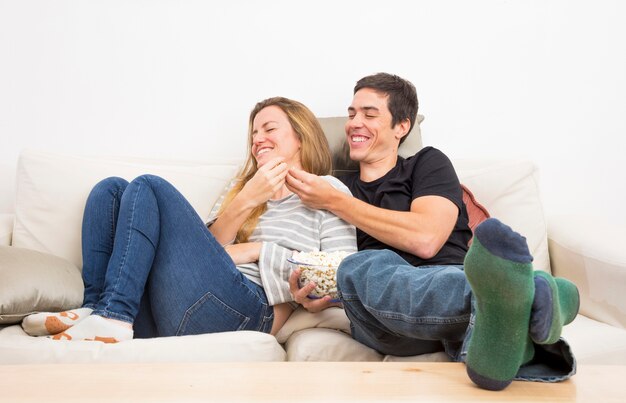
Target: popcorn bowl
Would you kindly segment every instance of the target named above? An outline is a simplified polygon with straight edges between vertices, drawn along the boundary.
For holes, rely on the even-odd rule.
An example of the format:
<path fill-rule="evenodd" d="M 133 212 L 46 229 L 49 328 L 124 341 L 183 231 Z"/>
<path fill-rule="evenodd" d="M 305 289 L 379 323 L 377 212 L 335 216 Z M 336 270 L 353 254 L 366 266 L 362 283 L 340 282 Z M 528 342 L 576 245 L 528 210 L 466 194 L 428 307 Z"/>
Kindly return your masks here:
<path fill-rule="evenodd" d="M 312 299 L 318 299 L 329 295 L 334 303 L 340 301 L 337 294 L 337 286 L 336 277 L 337 269 L 342 259 L 351 253 L 341 252 L 296 252 L 292 258 L 286 260 L 291 264 L 292 270 L 300 269 L 299 287 L 303 287 L 312 281 L 316 286 L 308 297 Z"/>

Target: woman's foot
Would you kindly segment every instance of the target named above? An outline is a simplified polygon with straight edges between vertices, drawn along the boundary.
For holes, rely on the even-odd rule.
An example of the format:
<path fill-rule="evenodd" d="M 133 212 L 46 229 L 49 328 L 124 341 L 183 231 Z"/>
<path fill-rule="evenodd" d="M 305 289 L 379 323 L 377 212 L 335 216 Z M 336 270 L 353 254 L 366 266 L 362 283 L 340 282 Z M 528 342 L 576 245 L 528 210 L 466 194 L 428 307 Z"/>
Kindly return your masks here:
<path fill-rule="evenodd" d="M 29 315 L 24 318 L 22 322 L 22 327 L 26 333 L 32 336 L 41 336 L 52 335 L 63 332 L 89 316 L 93 310 L 89 308 L 80 308 L 61 312 L 43 312 Z"/>
<path fill-rule="evenodd" d="M 54 340 L 68 340 L 91 341 L 100 341 L 106 343 L 116 343 L 122 341 L 132 340 L 133 336 L 132 324 L 114 319 L 105 318 L 98 315 L 92 315 L 82 321 L 77 325 L 72 327 L 66 331 L 50 336 Z"/>

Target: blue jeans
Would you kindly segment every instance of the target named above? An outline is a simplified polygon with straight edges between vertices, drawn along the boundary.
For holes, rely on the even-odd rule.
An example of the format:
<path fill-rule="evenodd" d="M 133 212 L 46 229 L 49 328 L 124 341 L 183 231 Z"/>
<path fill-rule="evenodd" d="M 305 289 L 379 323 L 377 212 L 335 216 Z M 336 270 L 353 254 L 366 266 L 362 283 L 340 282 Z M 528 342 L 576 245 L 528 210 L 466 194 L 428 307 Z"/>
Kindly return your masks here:
<path fill-rule="evenodd" d="M 454 358 L 462 344 L 470 318 L 471 304 L 471 290 L 463 271 L 463 266 L 428 266 L 414 267 L 394 252 L 387 250 L 368 250 L 356 253 L 346 258 L 339 267 L 337 278 L 339 291 L 347 316 L 351 319 L 352 336 L 358 341 L 384 354 L 400 356 L 408 356 L 429 353 L 444 350 Z"/>
<path fill-rule="evenodd" d="M 108 178 L 98 183 L 91 192 L 86 203 L 82 229 L 83 277 L 85 288 L 83 307 L 93 308 L 95 314 L 128 322 L 134 324 L 135 337 L 151 337 L 196 334 L 241 330 L 271 331 L 273 319 L 273 308 L 269 306 L 263 289 L 248 279 L 238 270 L 230 257 L 215 239 L 186 199 L 167 180 L 151 175 L 142 175 L 130 183 L 120 178 Z"/>
<path fill-rule="evenodd" d="M 388 250 L 365 250 L 349 256 L 342 261 L 337 274 L 338 291 L 351 324 L 352 338 L 384 354 L 400 356 L 407 356 L 444 351 L 455 361 L 465 362 L 468 343 L 471 337 L 474 321 L 472 292 L 462 266 L 412 266 L 397 254 Z M 521 368 L 516 379 L 552 382 L 570 378 L 575 372 L 576 364 L 569 345 L 562 339 L 555 344 L 543 346 L 535 345 L 535 359 Z"/>

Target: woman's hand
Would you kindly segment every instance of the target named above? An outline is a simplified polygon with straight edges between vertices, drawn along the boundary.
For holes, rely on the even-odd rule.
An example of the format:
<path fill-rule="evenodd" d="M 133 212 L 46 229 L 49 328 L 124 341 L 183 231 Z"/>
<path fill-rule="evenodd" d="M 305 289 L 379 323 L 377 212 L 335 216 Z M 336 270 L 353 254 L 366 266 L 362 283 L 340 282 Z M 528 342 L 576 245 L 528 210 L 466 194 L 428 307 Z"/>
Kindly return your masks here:
<path fill-rule="evenodd" d="M 333 306 L 340 307 L 343 305 L 339 302 L 332 302 L 332 298 L 329 296 L 325 296 L 319 299 L 312 299 L 308 297 L 314 289 L 316 285 L 312 282 L 307 283 L 304 287 L 300 288 L 298 284 L 298 280 L 300 276 L 301 270 L 297 269 L 292 272 L 289 279 L 290 291 L 293 296 L 295 301 L 304 307 L 308 311 L 312 313 L 316 313 Z"/>
<path fill-rule="evenodd" d="M 284 157 L 275 157 L 259 168 L 255 174 L 244 186 L 237 197 L 250 203 L 254 204 L 255 207 L 267 201 L 279 190 L 283 187 L 288 170 L 288 166 L 284 161 Z"/>
<path fill-rule="evenodd" d="M 229 255 L 236 265 L 249 263 L 253 263 L 258 261 L 262 244 L 261 242 L 250 242 L 246 243 L 243 243 L 228 245 L 225 246 L 225 250 Z"/>

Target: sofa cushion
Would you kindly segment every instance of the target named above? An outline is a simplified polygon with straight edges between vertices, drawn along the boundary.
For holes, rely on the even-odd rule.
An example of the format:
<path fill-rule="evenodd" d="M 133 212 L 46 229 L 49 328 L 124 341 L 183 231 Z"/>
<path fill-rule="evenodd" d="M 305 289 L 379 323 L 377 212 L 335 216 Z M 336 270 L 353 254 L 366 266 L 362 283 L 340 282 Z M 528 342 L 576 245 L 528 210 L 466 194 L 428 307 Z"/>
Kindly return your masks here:
<path fill-rule="evenodd" d="M 279 343 L 284 343 L 289 339 L 291 335 L 302 330 L 313 328 L 323 328 L 339 330 L 349 334 L 350 332 L 350 322 L 343 309 L 338 307 L 332 307 L 316 313 L 308 312 L 304 307 L 299 306 L 292 314 L 277 334 L 276 337 Z"/>
<path fill-rule="evenodd" d="M 592 215 L 580 215 L 563 214 L 561 215 L 551 215 L 549 223 L 549 240 L 550 256 L 554 275 L 569 279 L 577 285 L 580 293 L 580 313 L 598 321 L 626 329 L 626 239 L 625 226 L 618 217 L 611 219 L 603 218 Z"/>
<path fill-rule="evenodd" d="M 0 329 L 0 364 L 42 364 L 65 363 L 102 363 L 153 362 L 210 362 L 259 361 L 284 361 L 286 353 L 273 336 L 262 332 L 242 331 L 186 336 L 163 337 L 148 339 L 137 339 L 111 344 L 88 341 L 57 341 L 42 337 L 32 337 L 27 335 L 18 324 Z"/>
<path fill-rule="evenodd" d="M 384 358 L 380 353 L 354 340 L 350 335 L 338 330 L 323 328 L 310 328 L 301 330 L 292 334 L 285 345 L 288 361 L 380 361 Z"/>
<path fill-rule="evenodd" d="M 0 245 L 7 246 L 11 245 L 12 235 L 13 231 L 14 215 L 12 214 L 0 214 Z"/>
<path fill-rule="evenodd" d="M 579 364 L 606 365 L 624 365 L 626 362 L 626 329 L 617 327 L 591 319 L 582 315 L 578 315 L 573 322 L 563 328 L 562 337 L 568 341 Z"/>
<path fill-rule="evenodd" d="M 79 268 L 65 259 L 48 254 L 31 250 L 8 246 L 0 246 L 0 324 L 18 323 L 25 316 L 38 311 L 61 311 L 78 307 L 82 304 L 83 296 L 83 283 Z"/>
<path fill-rule="evenodd" d="M 539 180 L 537 167 L 531 162 L 524 160 L 509 160 L 462 159 L 452 161 L 461 182 L 471 190 L 473 194 L 488 211 L 491 216 L 500 220 L 525 237 L 532 255 L 534 268 L 546 271 L 550 271 L 547 236 L 547 225 L 542 206 L 538 184 Z"/>
<path fill-rule="evenodd" d="M 17 171 L 15 225 L 12 242 L 14 246 L 23 247 L 53 254 L 69 260 L 80 268 L 82 264 L 80 236 L 84 206 L 89 192 L 98 181 L 110 176 L 118 176 L 130 180 L 142 174 L 152 174 L 164 177 L 178 188 L 205 221 L 208 217 L 211 207 L 228 181 L 235 175 L 239 166 L 239 161 L 205 162 L 184 162 L 165 160 L 151 160 L 131 158 L 73 156 L 26 149 L 19 157 Z"/>

